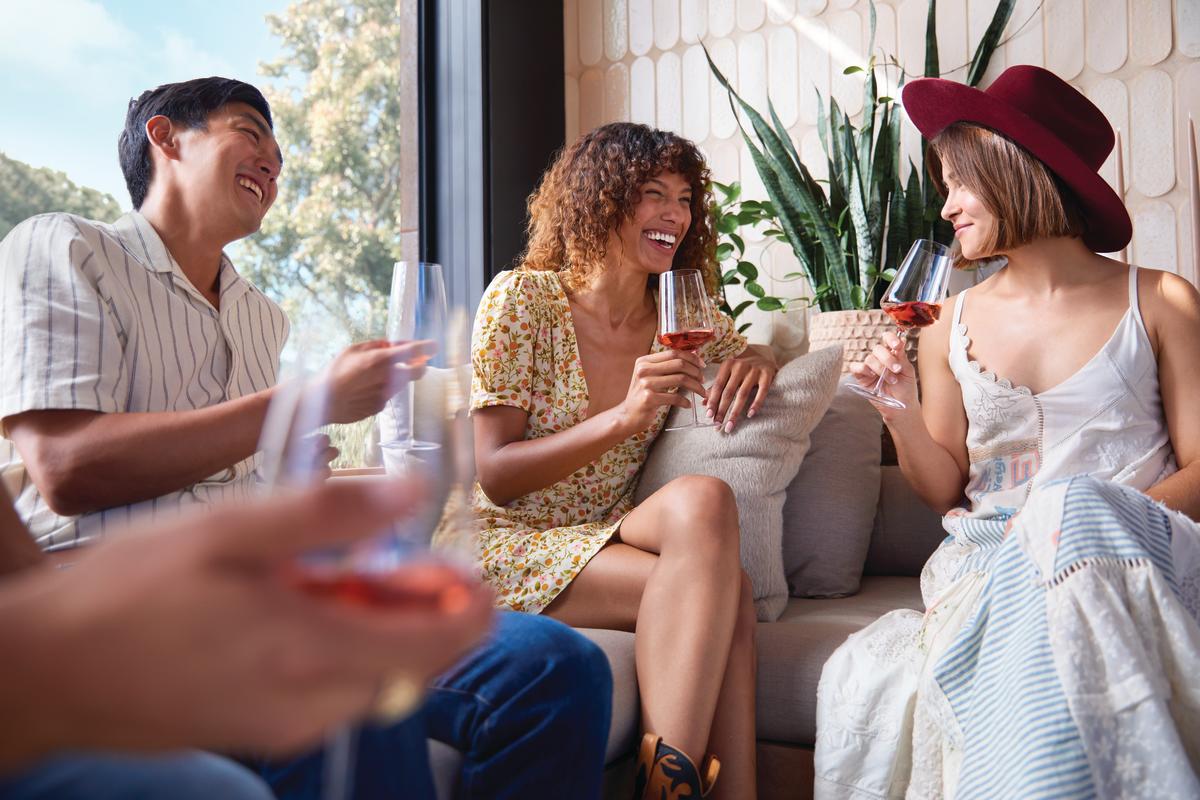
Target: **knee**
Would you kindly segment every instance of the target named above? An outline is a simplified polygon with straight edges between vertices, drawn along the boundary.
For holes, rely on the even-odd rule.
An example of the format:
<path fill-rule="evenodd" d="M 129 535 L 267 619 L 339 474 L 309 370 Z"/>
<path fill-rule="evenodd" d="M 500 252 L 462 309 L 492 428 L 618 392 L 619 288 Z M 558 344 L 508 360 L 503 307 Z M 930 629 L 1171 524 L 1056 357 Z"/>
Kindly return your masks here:
<path fill-rule="evenodd" d="M 736 497 L 730 486 L 721 479 L 703 475 L 687 475 L 676 479 L 670 483 L 673 493 L 672 502 L 677 511 L 674 532 L 688 542 L 689 546 L 694 547 L 701 542 L 711 542 L 728 549 L 737 550 L 739 537 Z"/>
<path fill-rule="evenodd" d="M 754 592 L 752 583 L 743 569 L 741 574 L 737 613 L 734 636 L 735 646 L 748 646 L 750 653 L 754 652 L 755 641 L 757 628 L 757 615 L 754 600 Z"/>
<path fill-rule="evenodd" d="M 534 644 L 526 642 L 525 657 L 540 661 L 537 668 L 542 683 L 565 696 L 583 713 L 590 715 L 601 714 L 607 719 L 612 693 L 612 674 L 607 655 L 597 644 L 568 626 L 548 618 L 535 617 L 540 623 L 538 641 Z"/>
<path fill-rule="evenodd" d="M 222 798 L 226 800 L 271 800 L 275 796 L 266 783 L 257 775 L 245 767 L 229 759 L 206 753 L 197 753 L 177 757 L 168 769 L 164 769 L 161 776 L 161 795 L 155 794 L 151 788 L 147 796 L 171 797 L 180 800 L 198 800 L 212 798 Z"/>

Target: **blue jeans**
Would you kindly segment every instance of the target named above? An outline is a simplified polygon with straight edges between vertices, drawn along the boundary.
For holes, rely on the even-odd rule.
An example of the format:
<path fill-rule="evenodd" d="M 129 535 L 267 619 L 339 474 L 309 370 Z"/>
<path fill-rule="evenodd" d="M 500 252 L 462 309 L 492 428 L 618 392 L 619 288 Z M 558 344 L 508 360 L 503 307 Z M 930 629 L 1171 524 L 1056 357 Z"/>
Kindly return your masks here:
<path fill-rule="evenodd" d="M 443 742 L 462 752 L 464 761 L 456 783 L 456 798 L 579 798 L 586 800 L 599 797 L 611 711 L 612 678 L 605 654 L 586 638 L 550 618 L 503 612 L 489 640 L 435 682 L 423 707 L 409 719 L 384 727 L 365 727 L 359 732 L 354 781 L 354 800 L 434 799 L 435 795 L 428 760 L 427 737 Z M 281 800 L 321 800 L 322 751 L 288 762 L 256 765 Z"/>
<path fill-rule="evenodd" d="M 158 757 L 88 754 L 69 754 L 51 758 L 20 774 L 0 779 L 0 799 L 5 800 L 215 800 L 273 800 L 271 791 L 258 776 L 235 762 L 208 753 L 191 752 Z"/>

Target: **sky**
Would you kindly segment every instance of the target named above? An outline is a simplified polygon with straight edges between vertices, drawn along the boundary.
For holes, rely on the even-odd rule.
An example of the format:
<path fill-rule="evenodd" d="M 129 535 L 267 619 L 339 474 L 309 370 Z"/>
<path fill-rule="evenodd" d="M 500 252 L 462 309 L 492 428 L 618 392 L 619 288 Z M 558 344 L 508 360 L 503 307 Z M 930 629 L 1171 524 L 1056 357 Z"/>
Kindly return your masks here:
<path fill-rule="evenodd" d="M 264 16 L 285 10 L 289 0 L 53 0 L 0 0 L 0 152 L 37 167 L 49 167 L 66 173 L 74 182 L 112 194 L 122 209 L 129 209 L 129 199 L 116 158 L 116 145 L 129 99 L 159 84 L 215 74 L 261 85 L 257 64 L 280 56 L 279 46 L 268 30 Z"/>

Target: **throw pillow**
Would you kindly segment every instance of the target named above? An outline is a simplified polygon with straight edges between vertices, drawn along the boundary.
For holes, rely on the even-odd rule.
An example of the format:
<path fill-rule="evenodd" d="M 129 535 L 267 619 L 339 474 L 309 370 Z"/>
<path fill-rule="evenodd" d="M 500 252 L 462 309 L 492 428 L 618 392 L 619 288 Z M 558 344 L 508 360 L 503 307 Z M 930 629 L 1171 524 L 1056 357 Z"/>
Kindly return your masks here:
<path fill-rule="evenodd" d="M 753 584 L 758 618 L 764 621 L 777 620 L 787 603 L 787 588 L 781 556 L 783 509 L 786 489 L 809 448 L 809 434 L 830 404 L 841 368 L 841 347 L 831 347 L 797 358 L 781 368 L 759 414 L 741 422 L 731 435 L 724 435 L 712 428 L 665 432 L 656 441 L 645 464 L 635 496 L 638 503 L 675 478 L 689 474 L 704 474 L 722 479 L 732 487 L 737 499 L 740 526 L 742 563 Z M 667 425 L 690 420 L 691 410 L 674 408 Z"/>
<path fill-rule="evenodd" d="M 852 377 L 843 378 L 826 414 L 813 431 L 809 451 L 788 489 L 783 514 L 783 560 L 790 594 L 799 597 L 841 597 L 857 593 L 871 538 L 880 489 L 881 418 L 869 402 L 845 388 Z"/>
<path fill-rule="evenodd" d="M 911 487 L 898 466 L 883 467 L 879 507 L 863 571 L 865 575 L 919 576 L 925 562 L 947 535 L 941 524 L 942 517 L 923 503 Z"/>

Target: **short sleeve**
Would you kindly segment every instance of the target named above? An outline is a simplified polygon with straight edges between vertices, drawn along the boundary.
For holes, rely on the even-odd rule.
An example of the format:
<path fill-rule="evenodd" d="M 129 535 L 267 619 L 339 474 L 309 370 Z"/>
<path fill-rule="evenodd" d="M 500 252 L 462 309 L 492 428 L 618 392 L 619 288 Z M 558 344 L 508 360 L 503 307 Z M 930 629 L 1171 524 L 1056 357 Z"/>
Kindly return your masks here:
<path fill-rule="evenodd" d="M 715 324 L 715 335 L 700 351 L 701 357 L 708 363 L 718 363 L 738 355 L 747 347 L 748 341 L 744 336 L 737 332 L 734 320 L 718 308 L 714 302 L 712 313 Z"/>
<path fill-rule="evenodd" d="M 122 341 L 111 310 L 100 293 L 95 253 L 73 218 L 64 213 L 37 216 L 18 225 L 0 243 L 0 397 L 0 419 L 30 410 L 75 409 L 114 412 L 123 410 L 126 383 Z"/>
<path fill-rule="evenodd" d="M 533 414 L 533 393 L 535 362 L 535 334 L 542 316 L 544 300 L 536 282 L 529 273 L 513 270 L 498 274 L 483 295 L 476 315 L 472 338 L 472 383 L 471 410 L 500 405 L 512 406 Z"/>

